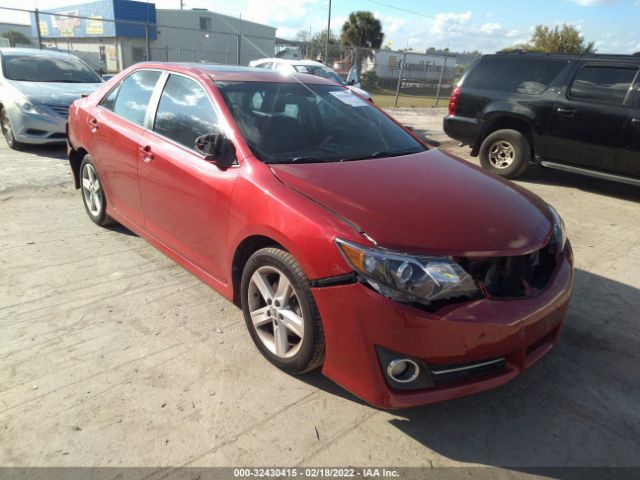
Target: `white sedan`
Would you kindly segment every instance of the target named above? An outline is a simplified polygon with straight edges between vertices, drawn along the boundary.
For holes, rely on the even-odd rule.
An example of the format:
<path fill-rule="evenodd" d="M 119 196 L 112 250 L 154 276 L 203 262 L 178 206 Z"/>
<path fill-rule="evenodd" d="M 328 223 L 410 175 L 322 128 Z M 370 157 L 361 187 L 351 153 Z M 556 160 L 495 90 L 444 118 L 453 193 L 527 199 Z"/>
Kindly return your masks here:
<path fill-rule="evenodd" d="M 334 70 L 320 62 L 311 60 L 303 60 L 276 58 L 264 58 L 257 60 L 251 61 L 248 66 L 259 68 L 271 69 L 280 71 L 284 74 L 297 73 L 305 73 L 333 80 L 343 85 L 368 100 L 373 102 L 371 95 L 360 87 L 360 83 L 356 79 L 345 82 Z"/>

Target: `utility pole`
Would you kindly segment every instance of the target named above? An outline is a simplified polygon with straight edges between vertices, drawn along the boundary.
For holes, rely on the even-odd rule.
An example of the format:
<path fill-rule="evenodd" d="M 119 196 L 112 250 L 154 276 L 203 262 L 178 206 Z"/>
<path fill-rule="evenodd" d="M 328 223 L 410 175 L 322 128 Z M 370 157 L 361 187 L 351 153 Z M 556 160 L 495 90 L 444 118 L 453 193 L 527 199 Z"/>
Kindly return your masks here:
<path fill-rule="evenodd" d="M 328 54 L 329 44 L 330 32 L 331 10 L 331 0 L 329 0 L 328 15 L 327 30 L 327 34 L 325 46 L 325 64 L 328 64 Z"/>
<path fill-rule="evenodd" d="M 42 50 L 42 42 L 40 24 L 40 20 L 39 11 L 37 7 L 35 10 L 35 19 L 37 35 L 38 44 L 38 48 Z"/>
<path fill-rule="evenodd" d="M 180 10 L 183 10 L 184 8 L 184 0 L 180 0 Z"/>
<path fill-rule="evenodd" d="M 435 106 L 437 109 L 439 103 L 441 87 L 447 62 L 447 58 L 445 55 L 443 65 L 441 69 L 438 86 L 437 89 L 435 102 Z"/>
<path fill-rule="evenodd" d="M 398 81 L 395 95 L 394 104 L 394 108 L 398 108 L 398 101 L 399 93 L 402 81 L 403 74 L 406 61 L 406 49 L 405 49 L 401 63 L 399 71 Z"/>

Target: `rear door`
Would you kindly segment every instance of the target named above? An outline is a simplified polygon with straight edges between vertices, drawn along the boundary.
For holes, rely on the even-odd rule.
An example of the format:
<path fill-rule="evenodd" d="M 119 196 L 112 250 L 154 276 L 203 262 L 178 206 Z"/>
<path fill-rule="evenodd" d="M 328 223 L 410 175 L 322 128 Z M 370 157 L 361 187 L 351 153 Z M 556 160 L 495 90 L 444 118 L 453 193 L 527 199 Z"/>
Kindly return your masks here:
<path fill-rule="evenodd" d="M 154 70 L 138 70 L 127 77 L 106 96 L 88 118 L 91 135 L 91 152 L 112 208 L 136 224 L 142 226 L 144 220 L 138 184 L 138 142 L 144 131 L 144 120 L 151 96 L 161 73 Z"/>
<path fill-rule="evenodd" d="M 549 122 L 545 158 L 586 168 L 617 173 L 622 173 L 615 161 L 622 143 L 622 132 L 629 115 L 631 104 L 631 87 L 639 69 L 635 66 L 627 64 L 586 62 L 580 65 L 573 79 L 559 97 Z"/>
<path fill-rule="evenodd" d="M 640 74 L 637 75 L 632 94 L 635 98 L 632 107 L 629 112 L 627 120 L 623 129 L 621 147 L 618 152 L 616 160 L 616 170 L 622 174 L 640 178 Z"/>
<path fill-rule="evenodd" d="M 224 255 L 228 211 L 232 189 L 237 176 L 237 166 L 223 170 L 207 160 L 194 148 L 196 138 L 204 134 L 211 133 L 221 117 L 203 85 L 196 79 L 172 72 L 162 79 L 158 89 L 159 97 L 151 107 L 148 122 L 149 129 L 140 140 L 139 181 L 145 216 L 145 230 L 172 250 L 220 281 L 226 282 Z"/>

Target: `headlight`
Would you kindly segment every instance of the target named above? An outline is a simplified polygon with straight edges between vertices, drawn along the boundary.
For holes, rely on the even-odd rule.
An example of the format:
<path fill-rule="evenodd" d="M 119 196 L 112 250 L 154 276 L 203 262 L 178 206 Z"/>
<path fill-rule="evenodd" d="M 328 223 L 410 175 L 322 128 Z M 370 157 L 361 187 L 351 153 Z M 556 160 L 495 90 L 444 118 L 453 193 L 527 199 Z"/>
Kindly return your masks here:
<path fill-rule="evenodd" d="M 553 218 L 553 231 L 552 242 L 557 245 L 560 253 L 564 252 L 565 247 L 567 238 L 565 225 L 562 219 L 556 210 L 549 204 L 548 206 Z"/>
<path fill-rule="evenodd" d="M 50 114 L 44 110 L 34 105 L 25 98 L 20 96 L 16 101 L 16 103 L 19 108 L 23 113 L 39 115 L 45 115 L 49 116 Z"/>
<path fill-rule="evenodd" d="M 416 302 L 427 305 L 436 300 L 458 297 L 473 297 L 478 293 L 478 289 L 474 281 L 464 269 L 450 258 L 444 257 L 426 257 L 408 255 L 375 248 L 369 248 L 339 239 L 336 239 L 337 244 L 347 261 L 365 281 L 379 293 L 394 300 L 410 303 Z"/>

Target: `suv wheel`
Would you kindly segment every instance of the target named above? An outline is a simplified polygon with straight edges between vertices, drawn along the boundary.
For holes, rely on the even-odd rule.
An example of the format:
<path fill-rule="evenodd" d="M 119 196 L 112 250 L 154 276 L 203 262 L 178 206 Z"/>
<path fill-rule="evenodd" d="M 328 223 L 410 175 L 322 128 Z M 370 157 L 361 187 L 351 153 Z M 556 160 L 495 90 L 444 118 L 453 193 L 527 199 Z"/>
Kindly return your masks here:
<path fill-rule="evenodd" d="M 495 131 L 485 138 L 480 148 L 479 156 L 481 165 L 486 169 L 502 177 L 509 178 L 514 178 L 524 173 L 529 163 L 531 156 L 531 148 L 528 140 L 521 132 L 509 129 Z"/>
<path fill-rule="evenodd" d="M 287 252 L 278 248 L 263 248 L 252 255 L 247 262 L 242 275 L 241 286 L 242 309 L 247 327 L 256 346 L 269 361 L 284 371 L 294 374 L 300 374 L 320 366 L 323 362 L 325 345 L 323 329 L 318 310 L 309 287 L 309 281 L 295 258 Z"/>

